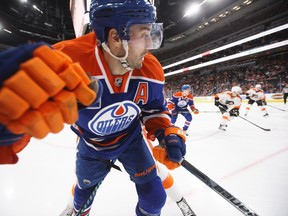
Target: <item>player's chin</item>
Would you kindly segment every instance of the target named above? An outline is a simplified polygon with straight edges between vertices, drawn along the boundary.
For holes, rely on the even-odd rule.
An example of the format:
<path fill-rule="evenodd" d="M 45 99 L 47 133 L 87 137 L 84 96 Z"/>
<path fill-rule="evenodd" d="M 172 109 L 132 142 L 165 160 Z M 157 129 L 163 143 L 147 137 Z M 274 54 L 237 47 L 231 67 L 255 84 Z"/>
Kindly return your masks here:
<path fill-rule="evenodd" d="M 133 66 L 135 66 L 132 68 L 138 69 L 142 68 L 144 59 L 145 58 L 141 59 L 143 58 L 140 59 L 136 61 L 135 62 Z"/>

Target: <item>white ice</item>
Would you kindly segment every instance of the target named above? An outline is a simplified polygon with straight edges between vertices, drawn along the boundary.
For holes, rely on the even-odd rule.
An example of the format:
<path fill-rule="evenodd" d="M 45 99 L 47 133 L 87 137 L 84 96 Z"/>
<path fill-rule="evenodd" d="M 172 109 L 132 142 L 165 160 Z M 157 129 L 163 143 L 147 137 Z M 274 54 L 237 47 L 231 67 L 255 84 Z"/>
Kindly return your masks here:
<path fill-rule="evenodd" d="M 284 107 L 283 103 L 272 103 L 267 107 L 269 118 L 262 117 L 259 109 L 254 105 L 246 118 L 259 126 L 272 129 L 267 132 L 238 117 L 229 123 L 226 132 L 218 130 L 221 114 L 216 112 L 204 112 L 218 110 L 211 103 L 195 104 L 200 111 L 200 115 L 193 115 L 193 120 L 189 129 L 189 135 L 187 139 L 187 153 L 185 159 L 242 202 L 261 216 L 288 216 L 288 106 Z M 58 216 L 66 205 L 72 184 L 74 183 L 75 136 L 67 126 L 60 134 L 53 134 L 42 140 L 33 139 L 28 146 L 19 154 L 20 160 L 16 165 L 0 165 L 0 216 Z M 98 191 L 92 207 L 91 216 L 135 216 L 134 210 L 137 199 L 134 186 L 125 171 L 121 172 L 112 170 Z M 181 167 L 171 172 L 171 173 L 191 207 L 198 216 L 239 216 L 243 214 L 201 181 L 186 170 Z M 178 216 L 182 215 L 176 204 L 169 197 L 162 212 L 162 216 Z M 177 122 L 178 126 L 182 126 L 184 120 L 180 117 Z M 241 115 L 243 116 L 245 106 L 245 102 L 241 108 Z M 120 166 L 119 162 L 115 163 Z"/>

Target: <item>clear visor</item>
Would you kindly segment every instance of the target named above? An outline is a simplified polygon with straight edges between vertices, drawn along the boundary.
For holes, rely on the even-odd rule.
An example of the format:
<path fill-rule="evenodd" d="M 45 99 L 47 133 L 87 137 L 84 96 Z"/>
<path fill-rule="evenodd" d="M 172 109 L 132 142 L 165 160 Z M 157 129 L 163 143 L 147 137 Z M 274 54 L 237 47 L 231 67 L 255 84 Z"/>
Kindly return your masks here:
<path fill-rule="evenodd" d="M 163 23 L 151 23 L 153 24 L 149 24 L 149 30 L 146 31 L 138 37 L 139 36 L 135 36 L 135 34 L 130 34 L 130 40 L 127 42 L 129 43 L 133 43 L 134 46 L 143 46 L 148 50 L 157 49 L 161 46 L 163 38 Z M 151 30 L 150 28 L 151 26 Z"/>
<path fill-rule="evenodd" d="M 160 48 L 161 44 L 162 44 L 163 36 L 163 23 L 153 23 L 152 26 L 151 34 L 150 32 L 152 42 L 151 47 L 148 48 L 150 49 L 156 49 Z"/>

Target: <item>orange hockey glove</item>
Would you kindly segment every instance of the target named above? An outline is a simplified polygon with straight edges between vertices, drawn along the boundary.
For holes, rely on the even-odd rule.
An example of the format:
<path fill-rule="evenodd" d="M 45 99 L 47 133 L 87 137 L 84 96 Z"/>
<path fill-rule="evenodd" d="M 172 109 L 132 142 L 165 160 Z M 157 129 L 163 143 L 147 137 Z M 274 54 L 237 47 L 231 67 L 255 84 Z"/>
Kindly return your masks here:
<path fill-rule="evenodd" d="M 164 130 L 160 130 L 155 133 L 156 136 L 160 144 L 160 146 L 155 146 L 152 150 L 154 158 L 158 161 L 163 164 L 169 169 L 174 169 L 180 166 L 180 164 L 182 160 L 186 153 L 186 143 L 185 145 L 186 137 L 183 132 L 184 131 L 179 128 L 174 126 L 170 126 L 172 127 L 169 127 Z"/>
<path fill-rule="evenodd" d="M 172 160 L 169 160 L 167 153 L 166 148 L 159 145 L 157 146 L 155 146 L 152 150 L 154 158 L 161 163 L 165 165 L 168 169 L 172 170 L 180 166 L 180 163 L 171 161 Z"/>
<path fill-rule="evenodd" d="M 28 45 L 18 48 L 18 53 L 13 54 L 13 50 L 0 56 L 0 61 L 7 63 L 1 69 L 0 74 L 1 78 L 0 97 L 0 123 L 14 134 L 26 134 L 33 137 L 40 138 L 44 138 L 49 132 L 56 133 L 62 130 L 65 123 L 71 124 L 78 120 L 78 110 L 77 103 L 79 102 L 85 106 L 89 105 L 96 100 L 98 88 L 97 81 L 95 89 L 89 88 L 91 81 L 85 72 L 78 63 L 73 63 L 69 57 L 59 51 L 52 49 L 46 45 L 42 44 L 38 46 L 32 45 Z M 6 58 L 10 61 L 8 65 Z"/>
<path fill-rule="evenodd" d="M 191 109 L 194 114 L 199 114 L 199 110 L 196 108 L 195 107 L 193 104 L 192 106 L 190 106 Z"/>

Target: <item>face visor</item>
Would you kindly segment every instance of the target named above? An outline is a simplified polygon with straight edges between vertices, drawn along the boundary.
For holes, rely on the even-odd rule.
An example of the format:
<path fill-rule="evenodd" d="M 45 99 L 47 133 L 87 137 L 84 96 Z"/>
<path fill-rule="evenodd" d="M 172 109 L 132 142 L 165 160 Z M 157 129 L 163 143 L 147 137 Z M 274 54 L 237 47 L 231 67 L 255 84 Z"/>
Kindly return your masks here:
<path fill-rule="evenodd" d="M 136 34 L 138 33 L 133 33 L 133 32 L 129 34 L 129 39 L 128 43 L 133 43 L 134 46 L 141 46 L 148 50 L 157 49 L 161 46 L 163 38 L 163 23 L 153 23 L 151 24 L 145 25 L 146 27 L 139 32 L 144 31 L 138 35 Z"/>

